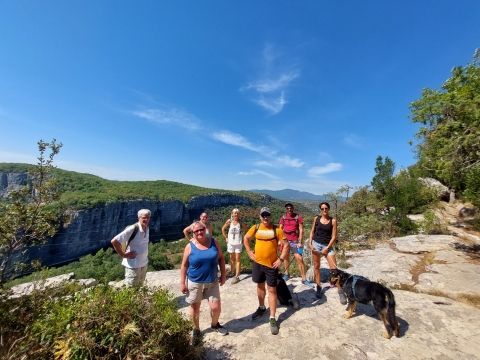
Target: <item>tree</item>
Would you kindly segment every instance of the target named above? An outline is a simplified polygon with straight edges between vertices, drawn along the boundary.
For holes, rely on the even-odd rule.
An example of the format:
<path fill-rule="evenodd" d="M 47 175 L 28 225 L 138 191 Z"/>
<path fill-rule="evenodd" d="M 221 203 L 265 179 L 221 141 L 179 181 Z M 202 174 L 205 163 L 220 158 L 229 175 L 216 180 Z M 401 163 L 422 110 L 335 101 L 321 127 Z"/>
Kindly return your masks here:
<path fill-rule="evenodd" d="M 395 163 L 391 159 L 387 157 L 383 160 L 382 156 L 378 156 L 376 160 L 375 175 L 372 179 L 371 184 L 373 188 L 378 197 L 384 199 L 391 188 L 393 183 L 393 175 L 395 167 Z"/>
<path fill-rule="evenodd" d="M 37 143 L 39 153 L 37 165 L 29 171 L 28 184 L 17 190 L 11 191 L 6 200 L 0 202 L 0 288 L 4 285 L 15 257 L 20 256 L 29 246 L 41 243 L 56 233 L 59 216 L 59 211 L 53 204 L 59 194 L 53 175 L 53 160 L 63 146 L 54 139 L 50 143 L 41 140 Z"/>
<path fill-rule="evenodd" d="M 342 186 L 336 191 L 340 194 L 346 194 L 346 198 L 345 201 L 348 201 L 349 197 L 349 193 L 353 188 L 353 187 L 347 184 L 346 184 Z"/>
<path fill-rule="evenodd" d="M 445 81 L 441 90 L 424 89 L 421 98 L 411 104 L 412 121 L 422 125 L 416 135 L 419 140 L 417 151 L 420 167 L 426 175 L 434 177 L 460 193 L 467 190 L 467 178 L 473 179 L 471 173 L 476 172 L 480 164 L 480 51 L 477 50 L 472 63 L 464 67 L 460 66 L 453 68 L 451 77 Z"/>

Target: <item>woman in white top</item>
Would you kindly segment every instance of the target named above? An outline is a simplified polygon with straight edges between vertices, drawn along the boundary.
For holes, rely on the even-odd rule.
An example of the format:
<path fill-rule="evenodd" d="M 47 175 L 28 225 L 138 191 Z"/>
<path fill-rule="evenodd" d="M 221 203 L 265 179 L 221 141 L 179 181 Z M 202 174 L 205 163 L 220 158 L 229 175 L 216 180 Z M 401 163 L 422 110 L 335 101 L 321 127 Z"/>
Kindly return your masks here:
<path fill-rule="evenodd" d="M 200 222 L 206 227 L 206 230 L 205 237 L 209 239 L 213 236 L 213 228 L 212 224 L 208 221 L 208 213 L 204 212 L 200 214 L 199 221 Z M 193 232 L 193 225 L 197 222 L 195 221 L 194 223 L 184 228 L 183 231 L 184 235 L 186 239 L 190 240 L 194 239 Z"/>
<path fill-rule="evenodd" d="M 225 239 L 227 243 L 227 252 L 229 253 L 230 263 L 230 273 L 234 273 L 233 272 L 235 268 L 235 277 L 231 284 L 235 284 L 240 281 L 239 277 L 240 271 L 240 260 L 243 244 L 243 235 L 246 231 L 246 225 L 240 221 L 240 216 L 239 209 L 232 209 L 231 217 L 225 223 L 222 228 L 222 234 Z M 228 234 L 226 233 L 228 228 Z"/>

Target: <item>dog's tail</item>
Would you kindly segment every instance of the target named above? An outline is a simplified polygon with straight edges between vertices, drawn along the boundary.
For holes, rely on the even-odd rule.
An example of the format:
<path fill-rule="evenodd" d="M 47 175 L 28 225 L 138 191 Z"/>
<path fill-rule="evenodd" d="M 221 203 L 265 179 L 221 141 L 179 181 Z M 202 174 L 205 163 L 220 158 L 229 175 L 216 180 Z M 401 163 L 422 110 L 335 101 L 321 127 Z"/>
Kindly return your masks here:
<path fill-rule="evenodd" d="M 396 305 L 394 295 L 390 289 L 386 288 L 387 292 L 387 319 L 392 331 L 394 335 L 398 337 L 399 335 L 399 325 L 396 318 L 396 314 L 395 309 Z"/>

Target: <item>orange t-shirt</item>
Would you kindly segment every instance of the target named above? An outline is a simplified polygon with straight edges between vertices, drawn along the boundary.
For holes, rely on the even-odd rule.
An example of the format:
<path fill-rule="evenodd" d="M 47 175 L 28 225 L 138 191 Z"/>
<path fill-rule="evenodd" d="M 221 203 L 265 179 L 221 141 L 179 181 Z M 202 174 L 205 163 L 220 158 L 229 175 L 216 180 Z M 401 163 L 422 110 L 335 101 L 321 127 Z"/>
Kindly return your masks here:
<path fill-rule="evenodd" d="M 246 235 L 247 235 L 251 238 L 255 235 L 256 241 L 254 251 L 257 263 L 271 268 L 278 257 L 277 254 L 277 250 L 278 242 L 284 240 L 285 238 L 283 231 L 278 227 L 276 227 L 276 238 L 274 233 L 273 226 L 267 227 L 262 224 L 260 224 L 255 234 L 255 230 L 257 225 L 253 225 L 248 231 Z"/>

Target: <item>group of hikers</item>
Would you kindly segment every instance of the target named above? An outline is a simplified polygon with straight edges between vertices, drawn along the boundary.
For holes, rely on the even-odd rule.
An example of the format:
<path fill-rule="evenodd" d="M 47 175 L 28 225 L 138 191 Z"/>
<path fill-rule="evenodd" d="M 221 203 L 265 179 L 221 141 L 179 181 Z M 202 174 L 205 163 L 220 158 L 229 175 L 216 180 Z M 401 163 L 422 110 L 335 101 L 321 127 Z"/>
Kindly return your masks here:
<path fill-rule="evenodd" d="M 279 328 L 276 320 L 277 296 L 277 285 L 280 292 L 280 283 L 287 281 L 290 277 L 289 269 L 292 255 L 297 264 L 303 285 L 314 288 L 316 297 L 320 299 L 324 296 L 321 285 L 320 272 L 320 257 L 326 257 L 330 269 L 337 269 L 334 246 L 337 239 L 337 221 L 329 215 L 330 205 L 323 201 L 319 206 L 320 214 L 314 217 L 310 233 L 304 244 L 304 222 L 302 216 L 295 212 L 293 204 L 289 203 L 285 204 L 285 214 L 280 218 L 278 227 L 273 223 L 270 209 L 264 206 L 260 211 L 260 223 L 253 225 L 247 230 L 247 226 L 243 223 L 238 209 L 233 209 L 230 217 L 222 227 L 221 232 L 226 242 L 230 260 L 230 274 L 233 278 L 231 284 L 240 282 L 240 258 L 243 247 L 252 261 L 252 280 L 257 286 L 258 307 L 251 317 L 254 321 L 266 313 L 265 298 L 268 291 L 269 318 L 270 330 L 273 335 L 278 334 Z M 211 316 L 211 329 L 221 335 L 228 335 L 228 330 L 219 323 L 221 308 L 220 286 L 224 285 L 227 279 L 225 258 L 218 240 L 214 238 L 212 225 L 208 220 L 208 214 L 204 212 L 200 216 L 199 220 L 186 227 L 183 232 L 189 241 L 184 249 L 180 272 L 180 291 L 186 295 L 186 301 L 190 306 L 190 316 L 193 323 L 192 341 L 194 342 L 201 337 L 199 322 L 201 300 L 208 299 Z M 149 209 L 140 209 L 138 213 L 138 222 L 128 227 L 112 239 L 112 244 L 117 253 L 123 258 L 122 264 L 125 268 L 125 286 L 142 286 L 145 279 L 148 260 L 149 224 L 151 213 Z M 314 272 L 314 284 L 307 280 L 303 258 L 303 250 L 306 245 L 312 253 Z M 340 303 L 346 304 L 347 300 L 342 290 L 338 289 Z M 298 303 L 293 299 L 294 308 L 298 308 Z M 254 239 L 255 243 L 253 250 L 251 245 Z M 285 271 L 281 275 L 282 264 Z"/>

